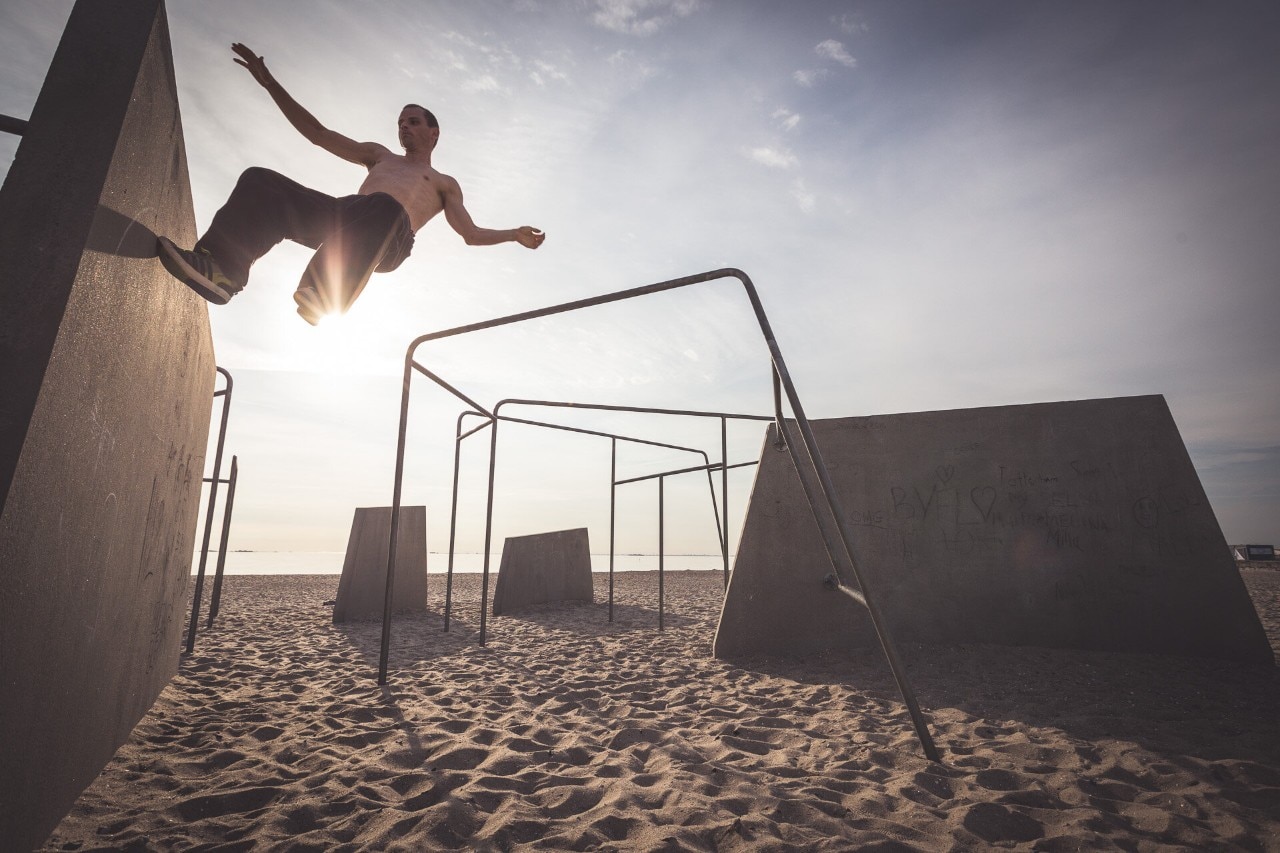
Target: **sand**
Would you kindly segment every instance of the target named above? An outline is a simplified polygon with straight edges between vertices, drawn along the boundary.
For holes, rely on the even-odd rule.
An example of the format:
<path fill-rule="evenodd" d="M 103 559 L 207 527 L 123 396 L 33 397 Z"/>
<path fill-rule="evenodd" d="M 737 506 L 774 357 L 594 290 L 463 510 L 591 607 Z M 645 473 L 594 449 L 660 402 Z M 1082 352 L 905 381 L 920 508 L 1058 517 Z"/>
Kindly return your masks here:
<path fill-rule="evenodd" d="M 45 850 L 970 850 L 1280 850 L 1280 669 L 1210 661 L 1024 648 L 908 646 L 902 652 L 945 761 L 937 766 L 923 758 L 889 674 L 878 653 L 724 662 L 708 656 L 722 591 L 718 573 L 668 571 L 666 631 L 657 632 L 655 574 L 619 574 L 616 622 L 606 622 L 604 576 L 596 576 L 597 604 L 555 604 L 491 620 L 488 647 L 477 646 L 479 577 L 460 576 L 453 631 L 444 635 L 438 613 L 396 621 L 389 687 L 375 685 L 380 626 L 331 624 L 337 576 L 227 577 L 222 614 L 157 703 L 48 841 Z M 1247 584 L 1280 654 L 1280 571 L 1244 570 Z M 432 576 L 431 604 L 438 611 L 443 586 Z"/>

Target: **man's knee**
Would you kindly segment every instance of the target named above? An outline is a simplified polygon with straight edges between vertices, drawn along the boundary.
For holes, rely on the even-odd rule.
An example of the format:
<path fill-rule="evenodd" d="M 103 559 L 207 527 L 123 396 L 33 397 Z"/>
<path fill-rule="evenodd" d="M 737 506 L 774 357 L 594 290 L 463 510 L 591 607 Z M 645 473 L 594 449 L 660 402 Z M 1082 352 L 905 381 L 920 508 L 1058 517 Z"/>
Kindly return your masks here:
<path fill-rule="evenodd" d="M 271 186 L 277 185 L 283 176 L 279 173 L 269 169 L 255 166 L 245 169 L 240 176 L 237 183 L 237 189 L 241 190 L 252 189 L 259 189 Z"/>

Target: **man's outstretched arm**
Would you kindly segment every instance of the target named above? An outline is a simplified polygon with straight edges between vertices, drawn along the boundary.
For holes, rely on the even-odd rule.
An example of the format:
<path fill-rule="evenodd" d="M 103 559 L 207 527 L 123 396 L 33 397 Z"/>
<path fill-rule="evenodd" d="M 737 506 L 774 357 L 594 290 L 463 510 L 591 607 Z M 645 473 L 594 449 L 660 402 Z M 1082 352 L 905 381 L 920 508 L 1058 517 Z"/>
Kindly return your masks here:
<path fill-rule="evenodd" d="M 322 125 L 313 115 L 294 100 L 275 79 L 267 68 L 263 59 L 241 43 L 234 43 L 231 48 L 237 56 L 235 62 L 246 68 L 268 93 L 286 118 L 304 137 L 314 144 L 345 160 L 369 167 L 374 166 L 389 150 L 376 143 L 355 141 Z"/>
<path fill-rule="evenodd" d="M 468 245 L 494 245 L 506 242 L 517 242 L 529 249 L 537 249 L 545 240 L 545 233 L 531 226 L 523 226 L 513 229 L 488 229 L 477 226 L 464 206 L 461 188 L 455 179 L 446 177 L 444 192 L 444 211 L 447 222 L 465 241 Z"/>

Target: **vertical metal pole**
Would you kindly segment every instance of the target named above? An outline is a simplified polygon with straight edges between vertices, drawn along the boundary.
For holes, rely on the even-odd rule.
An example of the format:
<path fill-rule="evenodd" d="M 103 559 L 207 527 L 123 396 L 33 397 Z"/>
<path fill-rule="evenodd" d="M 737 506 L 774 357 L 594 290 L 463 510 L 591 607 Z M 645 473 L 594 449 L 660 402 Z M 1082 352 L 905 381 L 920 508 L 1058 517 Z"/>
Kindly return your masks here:
<path fill-rule="evenodd" d="M 387 682 L 394 584 L 394 575 L 397 552 L 399 519 L 401 506 L 412 366 L 412 346 L 406 355 L 402 383 L 402 393 L 393 492 L 391 526 L 389 538 L 378 676 L 378 685 L 385 686 Z"/>
<path fill-rule="evenodd" d="M 492 538 L 492 526 L 498 428 L 498 422 L 495 418 L 491 427 L 491 439 L 484 549 L 482 588 L 480 607 L 480 628 L 479 645 L 486 646 L 486 635 L 491 544 Z"/>
<path fill-rule="evenodd" d="M 450 626 L 455 548 L 456 524 L 458 500 L 461 441 L 461 430 L 464 414 L 459 416 L 455 440 L 455 446 L 448 557 L 443 630 L 447 632 Z"/>
<path fill-rule="evenodd" d="M 214 466 L 206 516 L 202 547 L 196 579 L 186 644 L 186 654 L 193 653 L 201 603 L 205 573 L 215 511 L 218 486 L 232 392 L 232 381 L 230 373 L 218 366 L 217 371 L 227 379 L 227 387 L 221 395 L 224 399 L 216 448 Z"/>
<path fill-rule="evenodd" d="M 224 507 L 223 523 L 220 542 L 219 555 L 216 568 L 209 612 L 206 627 L 212 627 L 215 618 L 218 614 L 220 605 L 220 598 L 229 538 L 229 532 L 233 508 L 238 472 L 238 458 L 233 455 L 231 463 L 226 503 Z"/>
<path fill-rule="evenodd" d="M 611 438 L 611 482 L 610 505 L 610 530 L 609 573 L 608 620 L 611 624 L 614 620 L 614 564 L 616 541 L 616 520 L 617 438 Z"/>
<path fill-rule="evenodd" d="M 658 479 L 659 493 L 658 513 L 659 517 L 659 557 L 658 572 L 659 576 L 658 597 L 659 630 L 664 631 L 664 556 L 665 552 L 664 543 L 664 489 L 665 477 L 661 475 Z"/>
<path fill-rule="evenodd" d="M 726 590 L 729 580 L 729 550 L 728 546 L 729 538 L 730 518 L 728 484 L 727 441 L 727 417 L 720 417 L 721 433 L 722 492 L 723 533 L 722 542 L 723 577 Z"/>

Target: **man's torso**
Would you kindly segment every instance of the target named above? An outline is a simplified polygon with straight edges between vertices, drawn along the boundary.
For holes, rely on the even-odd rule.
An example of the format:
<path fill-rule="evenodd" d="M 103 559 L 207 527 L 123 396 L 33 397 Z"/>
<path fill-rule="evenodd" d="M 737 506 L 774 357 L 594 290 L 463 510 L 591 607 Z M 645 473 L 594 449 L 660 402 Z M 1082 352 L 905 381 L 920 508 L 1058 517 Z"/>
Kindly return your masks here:
<path fill-rule="evenodd" d="M 359 194 L 368 195 L 377 192 L 386 193 L 394 198 L 405 208 L 415 232 L 444 208 L 444 188 L 447 177 L 430 166 L 412 162 L 408 158 L 389 152 L 369 169 L 369 173 L 359 189 Z"/>

